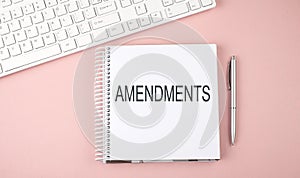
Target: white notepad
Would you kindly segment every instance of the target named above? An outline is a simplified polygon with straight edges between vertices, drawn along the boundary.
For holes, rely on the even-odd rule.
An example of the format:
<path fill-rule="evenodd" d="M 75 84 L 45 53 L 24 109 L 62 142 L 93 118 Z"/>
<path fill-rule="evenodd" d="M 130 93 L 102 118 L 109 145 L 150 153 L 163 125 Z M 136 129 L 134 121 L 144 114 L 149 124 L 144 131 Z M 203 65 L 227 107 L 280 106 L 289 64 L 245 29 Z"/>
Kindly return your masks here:
<path fill-rule="evenodd" d="M 96 159 L 105 163 L 116 162 L 181 161 L 208 161 L 220 159 L 219 120 L 218 100 L 217 57 L 216 44 L 186 44 L 184 45 L 150 45 L 128 46 L 111 46 L 96 49 L 95 78 L 95 121 Z"/>

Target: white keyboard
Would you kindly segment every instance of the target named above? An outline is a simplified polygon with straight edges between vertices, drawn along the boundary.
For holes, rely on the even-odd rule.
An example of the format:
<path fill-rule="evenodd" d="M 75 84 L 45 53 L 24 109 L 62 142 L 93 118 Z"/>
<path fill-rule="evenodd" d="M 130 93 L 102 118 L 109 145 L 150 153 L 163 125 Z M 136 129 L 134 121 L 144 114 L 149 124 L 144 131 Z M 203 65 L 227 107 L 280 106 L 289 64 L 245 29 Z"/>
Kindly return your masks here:
<path fill-rule="evenodd" d="M 91 47 L 100 44 L 125 36 L 159 25 L 209 9 L 216 6 L 215 0 L 0 0 L 0 77 L 4 76 L 38 65 Z"/>

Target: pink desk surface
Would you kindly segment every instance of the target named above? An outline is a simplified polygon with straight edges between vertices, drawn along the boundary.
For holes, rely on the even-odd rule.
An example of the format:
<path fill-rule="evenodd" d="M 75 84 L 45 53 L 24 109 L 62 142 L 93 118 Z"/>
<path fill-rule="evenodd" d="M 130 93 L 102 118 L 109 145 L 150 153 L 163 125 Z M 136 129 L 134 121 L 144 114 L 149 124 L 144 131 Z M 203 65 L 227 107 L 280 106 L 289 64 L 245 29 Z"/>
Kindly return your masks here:
<path fill-rule="evenodd" d="M 194 28 L 206 38 L 209 42 L 218 44 L 219 49 L 218 53 L 224 68 L 231 54 L 238 54 L 239 60 L 238 96 L 239 100 L 237 134 L 237 144 L 233 147 L 229 147 L 229 126 L 228 117 L 224 118 L 221 127 L 222 139 L 222 160 L 212 163 L 185 163 L 141 164 L 101 165 L 94 161 L 94 149 L 81 132 L 76 121 L 73 107 L 72 92 L 72 80 L 81 52 L 44 65 L 0 79 L 0 177 L 41 177 L 45 178 L 64 177 L 132 178 L 203 177 L 207 178 L 216 177 L 300 177 L 300 171 L 300 65 L 300 0 L 263 0 L 229 0 L 223 1 L 219 0 L 216 8 L 210 11 L 192 16 L 180 21 Z"/>

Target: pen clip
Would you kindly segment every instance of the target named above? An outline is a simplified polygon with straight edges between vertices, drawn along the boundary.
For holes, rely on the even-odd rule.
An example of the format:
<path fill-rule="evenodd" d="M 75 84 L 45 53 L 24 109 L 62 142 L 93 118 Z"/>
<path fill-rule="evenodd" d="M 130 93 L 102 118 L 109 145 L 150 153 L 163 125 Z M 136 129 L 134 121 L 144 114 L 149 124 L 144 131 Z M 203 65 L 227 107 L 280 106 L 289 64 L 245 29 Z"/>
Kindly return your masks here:
<path fill-rule="evenodd" d="M 228 75 L 228 79 L 227 82 L 228 80 L 227 86 L 228 84 L 228 90 L 231 90 L 231 59 L 228 64 L 228 73 L 227 77 Z"/>

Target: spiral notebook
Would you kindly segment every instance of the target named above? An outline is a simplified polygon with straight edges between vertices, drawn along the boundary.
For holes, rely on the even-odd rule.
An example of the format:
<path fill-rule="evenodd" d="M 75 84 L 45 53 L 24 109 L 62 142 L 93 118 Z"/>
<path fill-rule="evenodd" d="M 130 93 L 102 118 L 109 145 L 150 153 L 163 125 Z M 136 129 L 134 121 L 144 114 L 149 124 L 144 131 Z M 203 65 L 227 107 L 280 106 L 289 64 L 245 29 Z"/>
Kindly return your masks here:
<path fill-rule="evenodd" d="M 106 163 L 123 162 L 133 163 L 150 162 L 183 161 L 211 161 L 220 159 L 219 123 L 217 63 L 217 48 L 215 44 L 186 44 L 184 45 L 143 45 L 98 47 L 95 52 L 95 134 L 96 160 Z"/>

